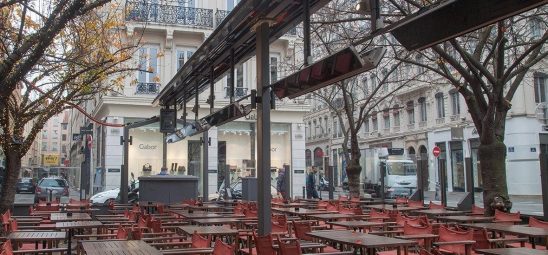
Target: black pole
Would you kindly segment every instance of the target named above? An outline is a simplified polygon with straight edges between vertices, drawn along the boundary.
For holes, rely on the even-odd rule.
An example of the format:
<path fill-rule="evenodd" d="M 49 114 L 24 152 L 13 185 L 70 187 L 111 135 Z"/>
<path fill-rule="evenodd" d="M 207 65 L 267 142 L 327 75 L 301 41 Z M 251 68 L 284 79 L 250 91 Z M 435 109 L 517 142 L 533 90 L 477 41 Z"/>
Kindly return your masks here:
<path fill-rule="evenodd" d="M 303 36 L 304 66 L 308 66 L 309 64 L 309 58 L 311 57 L 310 36 L 310 15 L 309 0 L 305 0 L 301 3 L 303 3 Z"/>
<path fill-rule="evenodd" d="M 472 204 L 475 204 L 474 187 L 474 180 L 473 175 L 474 177 L 474 171 L 472 163 L 472 159 L 469 157 L 465 159 L 466 187 L 466 191 L 472 194 L 471 195 Z"/>
<path fill-rule="evenodd" d="M 235 99 L 235 73 L 235 62 L 234 49 L 231 48 L 230 53 L 230 71 L 228 79 L 228 87 L 229 91 L 230 103 L 234 103 Z"/>
<path fill-rule="evenodd" d="M 269 23 L 265 20 L 259 20 L 255 26 L 256 38 L 256 59 L 257 81 L 257 94 L 261 99 L 257 104 L 257 165 L 258 188 L 258 234 L 263 236 L 271 233 L 272 224 L 271 223 L 271 198 L 270 187 L 271 183 L 270 176 L 271 159 L 270 148 L 271 144 L 270 137 L 271 126 L 270 128 L 270 93 L 266 86 L 270 84 L 269 67 Z"/>
<path fill-rule="evenodd" d="M 165 133 L 163 133 L 163 139 L 162 143 L 163 147 L 162 156 L 162 168 L 167 168 L 167 143 L 166 138 L 167 134 Z"/>
<path fill-rule="evenodd" d="M 328 186 L 329 192 L 329 200 L 333 200 L 334 198 L 334 171 L 333 166 L 329 166 L 329 173 L 328 177 L 329 187 Z"/>
<path fill-rule="evenodd" d="M 447 206 L 447 182 L 446 167 L 446 163 L 445 159 L 439 158 L 438 159 L 439 179 L 440 185 L 441 199 L 442 205 Z"/>
<path fill-rule="evenodd" d="M 120 191 L 121 203 L 123 203 L 124 204 L 128 202 L 128 174 L 129 154 L 128 156 L 129 150 L 129 129 L 126 125 L 124 128 L 123 139 L 123 153 L 124 151 L 123 159 L 124 163 L 121 167 L 121 180 Z"/>
<path fill-rule="evenodd" d="M 386 162 L 383 158 L 380 163 L 381 165 L 380 170 L 381 168 L 381 187 L 380 191 L 381 195 L 381 200 L 384 205 L 385 199 L 385 185 L 386 167 Z"/>

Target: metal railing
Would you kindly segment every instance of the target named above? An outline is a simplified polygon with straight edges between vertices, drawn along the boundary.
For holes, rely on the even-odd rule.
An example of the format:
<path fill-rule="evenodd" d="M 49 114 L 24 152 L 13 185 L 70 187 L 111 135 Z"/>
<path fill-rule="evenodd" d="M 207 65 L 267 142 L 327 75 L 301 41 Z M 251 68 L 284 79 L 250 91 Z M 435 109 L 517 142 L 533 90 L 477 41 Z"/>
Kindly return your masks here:
<path fill-rule="evenodd" d="M 196 8 L 192 7 L 184 7 L 180 6 L 142 2 L 128 1 L 126 6 L 127 12 L 126 21 L 148 22 L 152 22 L 170 24 L 175 24 L 197 26 L 213 28 L 213 10 L 209 9 Z"/>
<path fill-rule="evenodd" d="M 216 10 L 215 15 L 215 27 L 219 26 L 222 21 L 227 17 L 230 12 L 225 10 Z"/>
<path fill-rule="evenodd" d="M 235 87 L 234 90 L 234 95 L 236 99 L 246 96 L 248 91 L 248 88 L 242 87 Z M 225 98 L 230 98 L 230 87 L 225 87 Z"/>
<path fill-rule="evenodd" d="M 154 95 L 159 93 L 160 91 L 160 84 L 158 83 L 138 83 L 136 87 L 136 91 L 135 94 L 146 95 Z"/>

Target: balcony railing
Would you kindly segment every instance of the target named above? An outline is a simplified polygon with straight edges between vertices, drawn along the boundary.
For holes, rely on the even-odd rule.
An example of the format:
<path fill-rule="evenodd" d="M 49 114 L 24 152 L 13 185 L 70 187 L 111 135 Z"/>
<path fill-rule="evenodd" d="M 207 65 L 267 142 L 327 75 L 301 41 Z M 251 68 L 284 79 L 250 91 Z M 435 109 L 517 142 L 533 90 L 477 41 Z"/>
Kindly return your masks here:
<path fill-rule="evenodd" d="M 436 120 L 436 124 L 440 125 L 438 124 L 444 124 L 445 122 L 445 117 L 441 117 L 443 118 L 437 118 Z"/>
<path fill-rule="evenodd" d="M 407 125 L 407 129 L 409 130 L 413 130 L 415 127 L 415 123 L 410 123 Z"/>
<path fill-rule="evenodd" d="M 419 124 L 419 128 L 422 128 L 427 126 L 427 121 L 420 121 Z"/>
<path fill-rule="evenodd" d="M 136 87 L 136 91 L 135 94 L 146 95 L 154 95 L 159 93 L 160 91 L 160 84 L 158 83 L 138 83 Z"/>
<path fill-rule="evenodd" d="M 240 87 L 235 87 L 234 90 L 234 95 L 236 99 L 246 96 L 248 91 L 248 88 Z M 230 92 L 229 87 L 225 87 L 225 98 L 230 98 Z"/>
<path fill-rule="evenodd" d="M 185 7 L 173 5 L 160 4 L 144 2 L 135 2 L 131 1 L 127 3 L 127 13 L 126 20 L 130 21 L 147 22 L 152 22 L 168 24 L 175 24 L 196 26 L 213 28 L 213 10 L 207 9 L 189 7 Z"/>
<path fill-rule="evenodd" d="M 216 27 L 219 26 L 222 21 L 227 17 L 230 12 L 225 10 L 217 10 L 215 13 L 215 25 Z"/>

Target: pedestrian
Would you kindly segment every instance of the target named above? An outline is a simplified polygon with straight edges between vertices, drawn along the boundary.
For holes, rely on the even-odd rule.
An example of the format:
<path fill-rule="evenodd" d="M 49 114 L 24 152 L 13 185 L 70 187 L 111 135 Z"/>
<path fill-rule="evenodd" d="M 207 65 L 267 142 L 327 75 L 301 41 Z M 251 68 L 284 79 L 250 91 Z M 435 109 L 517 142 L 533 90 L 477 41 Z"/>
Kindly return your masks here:
<path fill-rule="evenodd" d="M 286 199 L 287 201 L 287 195 L 285 181 L 285 169 L 283 168 L 281 168 L 278 173 L 277 179 L 277 183 L 276 187 L 277 189 L 278 195 L 281 195 L 285 202 Z"/>
<path fill-rule="evenodd" d="M 316 181 L 315 175 L 317 171 L 316 167 L 314 166 L 312 166 L 307 176 L 306 181 L 307 198 L 318 198 L 318 194 L 315 188 L 315 179 Z"/>

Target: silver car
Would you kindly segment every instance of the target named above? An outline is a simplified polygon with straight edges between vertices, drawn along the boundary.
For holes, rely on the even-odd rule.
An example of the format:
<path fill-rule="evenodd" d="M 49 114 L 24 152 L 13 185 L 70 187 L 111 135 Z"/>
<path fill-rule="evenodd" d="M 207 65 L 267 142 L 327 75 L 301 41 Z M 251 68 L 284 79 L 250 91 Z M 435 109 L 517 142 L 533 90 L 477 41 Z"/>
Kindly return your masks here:
<path fill-rule="evenodd" d="M 66 180 L 60 177 L 47 177 L 41 179 L 36 187 L 36 200 L 47 200 L 50 193 L 52 200 L 60 199 L 63 196 L 69 196 L 69 186 Z"/>

